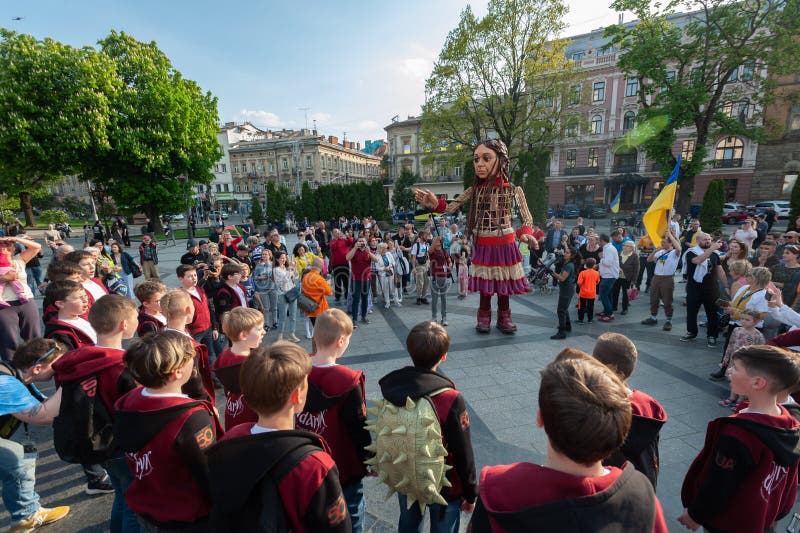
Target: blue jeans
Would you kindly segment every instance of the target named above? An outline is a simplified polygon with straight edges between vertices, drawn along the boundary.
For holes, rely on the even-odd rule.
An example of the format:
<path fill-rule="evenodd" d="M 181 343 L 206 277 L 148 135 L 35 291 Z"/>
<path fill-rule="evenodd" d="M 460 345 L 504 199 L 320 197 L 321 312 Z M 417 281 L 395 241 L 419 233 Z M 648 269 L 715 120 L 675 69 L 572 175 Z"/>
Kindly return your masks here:
<path fill-rule="evenodd" d="M 365 512 L 365 502 L 363 480 L 359 480 L 342 487 L 343 496 L 345 500 L 351 519 L 352 529 L 352 533 L 363 533 L 363 520 Z"/>
<path fill-rule="evenodd" d="M 13 521 L 25 519 L 36 513 L 39 509 L 39 495 L 34 491 L 35 477 L 35 459 L 24 459 L 23 445 L 0 437 L 0 476 L 3 491 L 2 495 L 5 506 L 9 512 Z"/>
<path fill-rule="evenodd" d="M 352 297 L 352 303 L 351 314 L 354 322 L 358 319 L 359 309 L 360 311 L 362 320 L 366 318 L 367 312 L 368 297 L 370 289 L 370 284 L 369 280 L 352 280 L 352 289 L 351 293 Z"/>
<path fill-rule="evenodd" d="M 613 307 L 611 294 L 617 278 L 601 278 L 598 291 L 600 300 L 603 306 L 603 313 L 607 315 L 613 315 Z"/>
<path fill-rule="evenodd" d="M 111 533 L 139 533 L 141 530 L 136 514 L 130 509 L 125 501 L 125 495 L 127 490 L 133 479 L 133 476 L 123 454 L 121 453 L 103 464 L 109 476 L 110 482 L 114 489 L 114 499 L 111 510 L 110 523 L 109 529 Z"/>
<path fill-rule="evenodd" d="M 297 299 L 290 303 L 286 301 L 286 299 L 283 294 L 279 294 L 277 306 L 278 310 L 278 326 L 277 330 L 280 335 L 290 335 L 295 333 L 297 308 Z M 288 314 L 288 331 L 284 331 L 287 320 L 287 312 Z"/>
<path fill-rule="evenodd" d="M 35 267 L 27 266 L 26 269 L 27 281 L 33 295 L 36 295 L 38 286 L 41 285 L 42 267 Z"/>
<path fill-rule="evenodd" d="M 458 499 L 445 506 L 438 504 L 433 504 L 426 507 L 430 512 L 430 533 L 458 533 L 460 524 L 460 510 L 461 500 Z M 420 510 L 419 504 L 415 502 L 411 509 L 407 509 L 407 499 L 405 495 L 398 494 L 398 498 L 400 507 L 400 515 L 398 527 L 398 533 L 422 533 L 423 527 L 423 516 Z"/>

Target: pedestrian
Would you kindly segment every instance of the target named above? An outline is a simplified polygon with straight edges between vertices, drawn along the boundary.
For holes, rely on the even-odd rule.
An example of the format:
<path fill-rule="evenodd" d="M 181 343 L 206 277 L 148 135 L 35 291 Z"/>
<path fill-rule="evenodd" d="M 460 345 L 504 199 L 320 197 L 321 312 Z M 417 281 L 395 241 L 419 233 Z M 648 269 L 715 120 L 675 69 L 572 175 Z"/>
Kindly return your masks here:
<path fill-rule="evenodd" d="M 575 296 L 576 264 L 579 260 L 576 249 L 572 247 L 568 247 L 564 252 L 561 264 L 557 272 L 553 272 L 553 277 L 558 281 L 559 293 L 557 308 L 558 326 L 558 332 L 549 338 L 557 340 L 566 338 L 566 333 L 571 332 L 571 323 L 569 315 L 569 309 L 572 299 Z"/>
<path fill-rule="evenodd" d="M 584 317 L 585 315 L 589 324 L 593 323 L 594 313 L 594 306 L 597 294 L 598 286 L 600 282 L 600 278 L 599 274 L 595 268 L 597 263 L 595 259 L 590 257 L 584 261 L 584 269 L 578 274 L 577 283 L 579 287 L 579 295 L 578 317 L 577 324 L 584 324 Z"/>
<path fill-rule="evenodd" d="M 154 279 L 158 280 L 160 278 L 157 265 L 158 265 L 158 258 L 157 245 L 149 233 L 142 236 L 142 241 L 139 247 L 140 263 L 146 280 Z"/>
<path fill-rule="evenodd" d="M 612 293 L 614 286 L 619 275 L 619 260 L 618 253 L 607 234 L 600 234 L 599 243 L 602 248 L 599 269 L 600 278 L 599 293 L 600 300 L 603 306 L 603 311 L 598 314 L 598 320 L 605 321 L 610 321 L 614 320 L 613 312 Z"/>
<path fill-rule="evenodd" d="M 671 331 L 672 327 L 674 283 L 674 276 L 680 257 L 680 243 L 670 229 L 661 242 L 661 246 L 650 253 L 647 259 L 648 263 L 654 264 L 653 277 L 650 293 L 650 316 L 640 322 L 644 325 L 656 325 L 660 301 L 663 305 L 666 321 L 662 329 L 666 331 Z"/>
<path fill-rule="evenodd" d="M 687 332 L 680 340 L 685 342 L 694 340 L 698 335 L 697 317 L 701 304 L 704 308 L 707 319 L 707 345 L 711 348 L 716 347 L 718 334 L 718 309 L 716 302 L 719 294 L 716 279 L 720 274 L 716 270 L 720 268 L 720 257 L 716 252 L 722 245 L 721 241 L 713 242 L 710 235 L 700 231 L 696 238 L 697 246 L 691 247 L 684 255 L 684 267 L 686 271 L 687 281 L 686 293 L 687 297 Z"/>
<path fill-rule="evenodd" d="M 430 268 L 432 305 L 431 304 L 432 317 L 432 321 L 436 321 L 438 311 L 440 310 L 441 314 L 440 324 L 447 327 L 447 304 L 446 297 L 449 285 L 453 264 L 452 258 L 444 247 L 444 238 L 441 236 L 436 236 L 432 241 L 428 254 Z"/>

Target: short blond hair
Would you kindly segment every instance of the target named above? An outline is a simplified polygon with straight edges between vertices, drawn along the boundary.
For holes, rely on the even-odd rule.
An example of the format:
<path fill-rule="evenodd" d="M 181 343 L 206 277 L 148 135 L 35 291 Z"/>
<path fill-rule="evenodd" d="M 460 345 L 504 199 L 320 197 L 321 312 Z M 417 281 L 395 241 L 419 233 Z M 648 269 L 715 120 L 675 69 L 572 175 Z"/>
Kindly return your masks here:
<path fill-rule="evenodd" d="M 353 331 L 353 323 L 351 317 L 346 313 L 339 309 L 328 309 L 316 317 L 314 328 L 313 340 L 315 345 L 321 347 L 329 347 L 338 340 L 342 336 L 348 337 L 352 335 Z"/>
<path fill-rule="evenodd" d="M 264 317 L 261 312 L 251 308 L 241 307 L 237 307 L 226 313 L 222 316 L 222 329 L 226 336 L 232 341 L 238 340 L 241 334 L 247 332 L 257 326 L 263 326 L 264 322 Z"/>
<path fill-rule="evenodd" d="M 242 365 L 240 372 L 240 387 L 249 407 L 256 413 L 263 416 L 271 415 L 281 410 L 289 399 L 292 392 L 305 381 L 311 370 L 311 360 L 305 350 L 293 343 L 286 341 L 278 341 L 266 347 L 262 347 L 252 350 L 250 355 Z"/>
<path fill-rule="evenodd" d="M 176 288 L 168 291 L 160 300 L 161 311 L 168 320 L 176 316 L 182 315 L 185 311 L 187 307 L 194 307 L 189 293 L 181 289 Z"/>
<path fill-rule="evenodd" d="M 152 335 L 134 340 L 128 347 L 123 357 L 123 361 L 137 382 L 146 387 L 153 388 L 161 387 L 168 382 L 170 374 L 184 365 L 196 356 L 196 351 L 189 337 L 179 332 L 173 331 L 163 331 Z"/>

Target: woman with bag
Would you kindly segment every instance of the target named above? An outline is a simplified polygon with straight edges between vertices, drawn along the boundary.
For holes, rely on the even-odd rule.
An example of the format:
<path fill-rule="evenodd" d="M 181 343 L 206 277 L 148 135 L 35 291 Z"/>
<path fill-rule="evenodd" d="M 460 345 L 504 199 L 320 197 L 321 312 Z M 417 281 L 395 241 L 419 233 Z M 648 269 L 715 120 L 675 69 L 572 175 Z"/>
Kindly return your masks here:
<path fill-rule="evenodd" d="M 410 273 L 410 267 L 408 261 L 404 256 L 401 250 L 399 250 L 394 240 L 387 241 L 387 251 L 392 257 L 394 264 L 394 276 L 392 288 L 393 294 L 398 307 L 402 306 L 403 292 L 402 286 L 405 276 Z"/>
<path fill-rule="evenodd" d="M 137 266 L 132 256 L 123 250 L 119 242 L 115 242 L 110 246 L 111 252 L 110 256 L 116 265 L 120 266 L 122 270 L 118 272 L 120 277 L 128 289 L 127 296 L 133 300 L 133 287 L 134 271 Z M 141 275 L 141 269 L 139 269 L 139 275 Z"/>
<path fill-rule="evenodd" d="M 275 261 L 272 272 L 277 291 L 278 309 L 278 340 L 283 340 L 288 316 L 288 340 L 294 342 L 301 342 L 295 334 L 297 307 L 297 299 L 301 289 L 296 283 L 298 276 L 294 262 L 289 262 L 286 252 L 281 251 L 275 254 Z"/>
<path fill-rule="evenodd" d="M 630 299 L 628 290 L 636 280 L 638 276 L 640 265 L 638 256 L 635 252 L 635 245 L 633 241 L 628 240 L 623 242 L 623 249 L 619 256 L 619 261 L 620 267 L 619 276 L 613 288 L 613 310 L 616 311 L 621 291 L 622 295 L 622 306 L 621 315 L 627 314 Z"/>
<path fill-rule="evenodd" d="M 402 306 L 397 299 L 394 280 L 395 278 L 395 258 L 389 251 L 389 244 L 381 242 L 377 246 L 377 255 L 379 260 L 377 262 L 378 269 L 377 274 L 379 287 L 384 301 L 384 307 L 388 310 L 393 300 L 397 307 Z"/>
<path fill-rule="evenodd" d="M 265 330 L 273 329 L 277 329 L 277 289 L 273 277 L 273 256 L 270 250 L 264 249 L 261 256 L 261 260 L 256 264 L 253 274 L 258 294 L 260 299 L 265 320 Z"/>

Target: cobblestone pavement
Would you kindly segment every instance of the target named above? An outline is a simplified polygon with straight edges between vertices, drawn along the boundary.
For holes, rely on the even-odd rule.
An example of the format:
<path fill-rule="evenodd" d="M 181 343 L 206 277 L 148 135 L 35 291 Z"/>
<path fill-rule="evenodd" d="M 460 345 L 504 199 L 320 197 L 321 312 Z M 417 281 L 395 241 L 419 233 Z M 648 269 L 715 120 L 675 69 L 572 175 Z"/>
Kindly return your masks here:
<path fill-rule="evenodd" d="M 477 294 L 459 301 L 453 288 L 448 299 L 448 328 L 452 341 L 449 357 L 440 369 L 455 381 L 469 405 L 473 442 L 478 467 L 518 461 L 542 462 L 547 444 L 544 431 L 535 427 L 539 372 L 565 345 L 591 352 L 597 336 L 606 331 L 618 331 L 631 337 L 639 350 L 639 364 L 631 380 L 631 387 L 643 390 L 662 403 L 670 418 L 661 432 L 661 469 L 658 492 L 671 531 L 682 531 L 675 518 L 681 513 L 680 490 L 685 471 L 702 446 L 708 420 L 731 413 L 716 402 L 727 394 L 726 386 L 709 381 L 707 375 L 717 367 L 721 347 L 711 350 L 700 339 L 689 344 L 678 341 L 684 332 L 685 308 L 680 305 L 685 285 L 676 283 L 676 312 L 673 332 L 667 333 L 658 328 L 639 325 L 647 315 L 647 295 L 643 293 L 625 316 L 617 314 L 615 322 L 580 325 L 573 322 L 573 331 L 566 341 L 553 341 L 548 338 L 556 330 L 556 292 L 549 295 L 530 294 L 511 298 L 512 315 L 520 330 L 511 337 L 494 330 L 488 335 L 478 335 L 474 330 Z M 412 325 L 431 318 L 428 306 L 415 306 L 413 298 L 404 300 L 403 307 L 386 310 L 378 304 L 370 317 L 371 323 L 355 330 L 349 349 L 340 362 L 365 371 L 368 398 L 379 398 L 378 381 L 384 374 L 409 363 L 403 342 Z M 72 505 L 71 516 L 48 529 L 52 531 L 106 531 L 112 495 L 90 497 L 83 494 L 85 481 L 79 466 L 62 463 L 53 450 L 50 428 L 37 428 L 32 432 L 40 448 L 36 487 L 45 505 Z M 386 490 L 372 478 L 366 480 L 368 532 L 395 532 L 398 509 L 396 498 L 384 501 Z M 185 247 L 180 240 L 178 246 L 161 248 L 159 268 L 168 287 L 178 285 L 174 270 Z M 296 328 L 304 347 L 310 349 L 301 318 Z M 8 515 L 0 504 L 0 530 L 9 525 Z M 276 334 L 270 331 L 264 342 L 274 342 Z M 785 531 L 786 519 L 776 531 Z M 462 532 L 469 517 L 462 517 Z"/>

